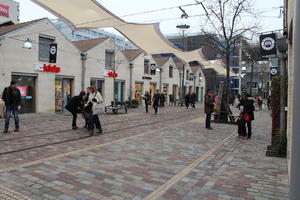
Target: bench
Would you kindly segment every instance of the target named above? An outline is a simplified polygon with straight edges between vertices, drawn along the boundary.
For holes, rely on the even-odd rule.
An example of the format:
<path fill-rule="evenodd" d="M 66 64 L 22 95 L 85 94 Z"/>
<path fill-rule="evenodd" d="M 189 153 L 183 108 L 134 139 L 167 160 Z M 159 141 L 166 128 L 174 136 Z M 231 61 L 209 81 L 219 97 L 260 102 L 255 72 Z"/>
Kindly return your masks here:
<path fill-rule="evenodd" d="M 124 110 L 124 111 L 127 115 L 128 105 L 124 102 L 111 102 L 111 105 L 110 106 L 106 106 L 105 109 L 105 113 L 106 113 L 110 111 L 114 113 L 115 114 L 117 114 L 119 110 Z"/>

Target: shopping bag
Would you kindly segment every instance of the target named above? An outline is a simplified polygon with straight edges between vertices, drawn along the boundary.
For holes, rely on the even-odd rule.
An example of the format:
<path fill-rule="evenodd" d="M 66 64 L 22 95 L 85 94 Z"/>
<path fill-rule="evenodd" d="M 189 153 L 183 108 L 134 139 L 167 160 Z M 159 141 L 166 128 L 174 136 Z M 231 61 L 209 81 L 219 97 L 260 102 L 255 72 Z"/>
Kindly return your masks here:
<path fill-rule="evenodd" d="M 105 112 L 105 107 L 103 103 L 94 103 L 92 107 L 93 116 L 94 115 L 98 115 L 106 113 Z"/>

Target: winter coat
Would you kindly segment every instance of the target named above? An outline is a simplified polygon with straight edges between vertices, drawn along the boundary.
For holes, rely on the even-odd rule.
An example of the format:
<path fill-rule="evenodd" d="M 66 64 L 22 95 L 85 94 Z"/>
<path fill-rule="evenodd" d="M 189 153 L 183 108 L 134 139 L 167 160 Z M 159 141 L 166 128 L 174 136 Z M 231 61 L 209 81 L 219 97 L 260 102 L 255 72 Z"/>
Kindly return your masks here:
<path fill-rule="evenodd" d="M 65 107 L 69 112 L 74 113 L 81 113 L 83 108 L 83 100 L 82 96 L 73 96 L 71 100 Z"/>
<path fill-rule="evenodd" d="M 100 93 L 101 92 L 97 92 L 89 94 L 89 97 L 87 103 L 84 105 L 86 106 L 90 103 L 94 104 L 97 103 L 103 103 L 103 99 Z"/>
<path fill-rule="evenodd" d="M 207 113 L 213 113 L 214 111 L 214 98 L 211 94 L 211 96 L 207 95 L 205 95 L 205 98 L 204 105 L 205 103 L 204 108 L 204 112 Z"/>
<path fill-rule="evenodd" d="M 185 97 L 185 105 L 189 105 L 191 100 L 191 97 L 188 93 Z"/>
<path fill-rule="evenodd" d="M 151 96 L 149 94 L 145 94 L 145 96 L 143 98 L 145 102 L 145 104 L 150 105 L 151 103 Z"/>
<path fill-rule="evenodd" d="M 190 100 L 193 105 L 196 101 L 196 94 L 194 92 L 191 96 L 191 100 Z"/>
<path fill-rule="evenodd" d="M 10 87 L 6 87 L 3 92 L 2 98 L 4 101 L 6 106 L 11 105 L 19 106 L 21 102 L 21 94 L 19 89 L 17 88 Z"/>
<path fill-rule="evenodd" d="M 152 100 L 154 105 L 158 105 L 160 100 L 160 94 L 156 94 L 153 96 L 153 100 Z"/>

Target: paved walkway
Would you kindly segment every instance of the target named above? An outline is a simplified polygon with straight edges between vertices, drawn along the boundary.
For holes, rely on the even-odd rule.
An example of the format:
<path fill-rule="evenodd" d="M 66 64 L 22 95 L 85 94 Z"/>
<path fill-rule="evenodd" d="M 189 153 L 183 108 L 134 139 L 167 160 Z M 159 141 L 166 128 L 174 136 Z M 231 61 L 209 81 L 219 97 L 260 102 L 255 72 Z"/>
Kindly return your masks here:
<path fill-rule="evenodd" d="M 249 199 L 288 199 L 288 187 L 286 159 L 265 157 L 266 146 L 270 143 L 271 119 L 268 113 L 263 111 L 256 112 L 256 120 L 253 125 L 254 132 L 252 140 L 239 140 L 236 133 L 237 127 L 229 124 L 213 124 L 214 130 L 210 131 L 204 128 L 204 116 L 202 108 L 191 110 L 179 107 L 171 108 L 167 107 L 162 109 L 158 115 L 150 114 L 145 114 L 140 110 L 136 110 L 127 115 L 107 115 L 102 117 L 105 134 L 100 136 L 88 137 L 86 132 L 82 129 L 74 131 L 69 130 L 70 118 L 65 115 L 22 115 L 23 126 L 21 134 L 0 135 L 0 199 L 51 199 L 70 200 L 75 199 L 82 200 L 103 199 L 126 200 L 157 199 L 166 200 L 187 199 L 196 200 L 231 199 L 236 200 Z"/>

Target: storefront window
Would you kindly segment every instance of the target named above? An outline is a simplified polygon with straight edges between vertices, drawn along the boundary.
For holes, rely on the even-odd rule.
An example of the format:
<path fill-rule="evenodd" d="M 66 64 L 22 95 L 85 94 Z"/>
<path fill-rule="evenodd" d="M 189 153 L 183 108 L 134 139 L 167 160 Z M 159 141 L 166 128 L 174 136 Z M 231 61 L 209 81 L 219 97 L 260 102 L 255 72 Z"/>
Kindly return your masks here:
<path fill-rule="evenodd" d="M 91 84 L 91 86 L 96 88 L 96 91 L 100 92 L 103 97 L 104 95 L 104 89 L 103 91 L 104 87 L 104 80 L 100 79 L 91 79 L 90 86 Z"/>
<path fill-rule="evenodd" d="M 136 83 L 135 86 L 135 92 L 134 96 L 135 94 L 134 98 L 140 102 L 141 104 L 143 92 L 143 83 Z"/>
<path fill-rule="evenodd" d="M 115 101 L 124 101 L 124 89 L 125 83 L 124 81 L 116 80 L 115 84 L 114 93 L 114 97 Z"/>
<path fill-rule="evenodd" d="M 153 97 L 154 93 L 155 93 L 156 87 L 157 86 L 156 83 L 151 83 L 150 85 L 149 92 L 151 97 Z"/>
<path fill-rule="evenodd" d="M 27 76 L 13 75 L 12 76 L 12 80 L 17 82 L 17 86 L 21 93 L 21 108 L 22 106 L 20 113 L 33 113 L 35 112 L 36 100 L 36 92 L 35 81 L 36 77 Z"/>
<path fill-rule="evenodd" d="M 71 79 L 56 79 L 55 82 L 55 111 L 58 112 L 64 112 L 65 110 L 65 106 L 70 102 L 72 95 L 72 84 L 73 80 Z"/>

